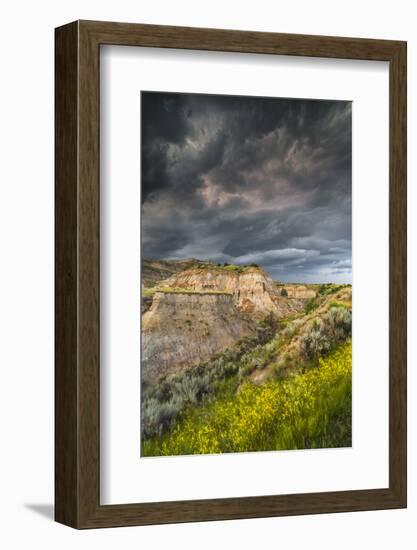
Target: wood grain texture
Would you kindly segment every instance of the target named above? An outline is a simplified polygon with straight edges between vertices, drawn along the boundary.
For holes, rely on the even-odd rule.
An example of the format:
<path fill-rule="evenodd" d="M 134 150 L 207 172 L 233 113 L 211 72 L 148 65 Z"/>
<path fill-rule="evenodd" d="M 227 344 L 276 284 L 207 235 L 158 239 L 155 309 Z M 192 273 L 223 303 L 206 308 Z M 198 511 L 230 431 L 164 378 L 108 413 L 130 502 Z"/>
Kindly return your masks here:
<path fill-rule="evenodd" d="M 389 456 L 390 487 L 405 503 L 407 487 L 406 467 L 407 457 L 407 434 L 406 425 L 407 403 L 406 378 L 407 354 L 407 182 L 407 95 L 406 82 L 407 64 L 406 43 L 402 47 L 396 48 L 390 63 L 390 149 L 389 228 L 389 372 L 390 379 L 389 414 L 390 451 Z"/>
<path fill-rule="evenodd" d="M 406 507 L 406 46 L 405 42 L 329 37 L 101 22 L 78 21 L 56 29 L 56 520 L 76 528 L 88 528 L 244 518 L 399 508 Z M 99 326 L 100 311 L 99 250 L 100 161 L 99 156 L 99 53 L 101 44 L 111 44 L 204 50 L 389 61 L 390 65 L 390 356 L 389 488 L 384 489 L 321 493 L 120 505 L 99 505 L 100 467 L 99 461 L 100 435 L 99 391 L 100 387 Z"/>
<path fill-rule="evenodd" d="M 78 350 L 77 329 L 77 248 L 78 235 L 77 220 L 78 152 L 77 104 L 78 100 L 78 46 L 78 25 L 74 23 L 67 26 L 64 32 L 56 32 L 55 73 L 55 218 L 55 516 L 56 520 L 69 525 L 77 525 L 78 487 L 78 475 L 77 448 L 79 444 L 77 424 L 78 396 L 77 387 L 78 380 L 77 363 Z"/>

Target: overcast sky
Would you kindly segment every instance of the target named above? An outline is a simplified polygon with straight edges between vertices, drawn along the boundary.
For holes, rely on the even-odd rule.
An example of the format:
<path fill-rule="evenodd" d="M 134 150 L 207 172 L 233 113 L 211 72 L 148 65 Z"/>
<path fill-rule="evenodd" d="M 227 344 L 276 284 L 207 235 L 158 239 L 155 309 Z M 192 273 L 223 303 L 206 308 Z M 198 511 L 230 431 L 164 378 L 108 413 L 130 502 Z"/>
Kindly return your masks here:
<path fill-rule="evenodd" d="M 289 282 L 351 282 L 351 102 L 142 92 L 142 256 L 146 258 L 180 259 L 190 257 L 237 264 L 256 263 L 265 268 L 274 279 Z"/>

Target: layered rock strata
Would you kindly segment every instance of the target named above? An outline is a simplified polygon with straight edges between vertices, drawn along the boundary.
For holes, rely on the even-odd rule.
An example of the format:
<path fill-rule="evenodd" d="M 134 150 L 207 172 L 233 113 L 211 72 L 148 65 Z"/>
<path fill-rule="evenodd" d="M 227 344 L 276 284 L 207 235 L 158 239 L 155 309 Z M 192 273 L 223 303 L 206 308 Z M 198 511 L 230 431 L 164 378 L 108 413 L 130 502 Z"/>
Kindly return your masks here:
<path fill-rule="evenodd" d="M 152 305 L 142 317 L 142 382 L 153 384 L 160 376 L 167 376 L 198 364 L 205 361 L 215 354 L 230 348 L 241 338 L 255 333 L 255 324 L 240 312 L 236 306 L 232 295 L 225 293 L 158 292 L 154 293 Z"/>

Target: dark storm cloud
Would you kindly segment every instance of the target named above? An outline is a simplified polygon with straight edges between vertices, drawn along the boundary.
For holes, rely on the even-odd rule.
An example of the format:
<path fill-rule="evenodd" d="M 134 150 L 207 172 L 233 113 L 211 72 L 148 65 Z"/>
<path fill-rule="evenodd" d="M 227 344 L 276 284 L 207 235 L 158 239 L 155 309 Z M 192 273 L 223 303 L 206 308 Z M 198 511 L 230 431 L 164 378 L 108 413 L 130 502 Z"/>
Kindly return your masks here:
<path fill-rule="evenodd" d="M 257 263 L 269 271 L 274 278 L 290 281 L 351 281 L 351 102 L 199 95 L 144 92 L 142 96 L 142 251 L 143 257 L 162 258 L 194 257 L 218 262 Z"/>

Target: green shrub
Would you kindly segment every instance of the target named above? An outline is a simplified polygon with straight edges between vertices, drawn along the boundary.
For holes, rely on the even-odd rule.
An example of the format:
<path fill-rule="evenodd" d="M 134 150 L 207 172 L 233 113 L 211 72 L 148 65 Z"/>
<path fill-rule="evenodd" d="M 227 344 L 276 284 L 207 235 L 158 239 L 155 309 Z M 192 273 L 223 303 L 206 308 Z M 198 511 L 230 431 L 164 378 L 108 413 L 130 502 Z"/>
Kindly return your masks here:
<path fill-rule="evenodd" d="M 321 318 L 315 320 L 309 324 L 308 328 L 301 339 L 301 344 L 304 356 L 307 359 L 312 359 L 319 355 L 325 354 L 331 350 L 331 344 L 329 340 L 325 324 Z"/>
<path fill-rule="evenodd" d="M 329 283 L 324 283 L 326 284 L 321 284 L 318 289 L 318 294 L 322 296 L 329 295 L 333 294 L 337 292 L 341 289 L 352 285 L 339 284 Z"/>
<path fill-rule="evenodd" d="M 350 338 L 352 333 L 352 314 L 350 309 L 343 307 L 331 307 L 324 319 L 321 318 L 315 319 L 309 323 L 306 330 L 301 339 L 301 347 L 303 354 L 306 359 L 313 359 L 318 356 L 326 354 L 339 343 L 344 341 Z"/>
<path fill-rule="evenodd" d="M 332 338 L 334 342 L 339 342 L 351 337 L 352 331 L 352 313 L 350 309 L 342 307 L 331 307 L 327 314 L 327 320 Z"/>
<path fill-rule="evenodd" d="M 157 399 L 152 398 L 146 401 L 142 408 L 141 422 L 142 426 L 142 433 L 144 438 L 148 438 L 156 436 L 160 437 L 164 432 L 171 428 L 171 427 L 177 418 L 179 411 L 183 404 L 178 400 L 160 403 Z"/>
<path fill-rule="evenodd" d="M 309 314 L 310 313 L 318 307 L 319 303 L 320 302 L 316 299 L 318 298 L 310 298 L 312 299 L 308 300 L 305 306 L 305 314 Z"/>
<path fill-rule="evenodd" d="M 295 334 L 297 330 L 297 325 L 293 322 L 289 322 L 282 331 L 282 335 L 283 337 L 288 339 L 292 338 Z"/>

